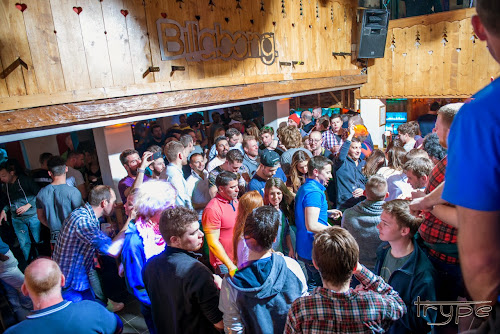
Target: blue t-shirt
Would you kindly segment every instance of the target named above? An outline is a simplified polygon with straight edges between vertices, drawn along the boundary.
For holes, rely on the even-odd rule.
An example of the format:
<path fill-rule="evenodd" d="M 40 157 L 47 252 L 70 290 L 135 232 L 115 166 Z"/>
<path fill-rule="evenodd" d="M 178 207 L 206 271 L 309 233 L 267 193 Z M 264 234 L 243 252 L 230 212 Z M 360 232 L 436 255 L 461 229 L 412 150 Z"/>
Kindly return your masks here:
<path fill-rule="evenodd" d="M 474 100 L 463 106 L 455 117 L 451 127 L 448 139 L 448 164 L 445 177 L 445 188 L 442 196 L 446 201 L 459 206 L 480 211 L 495 211 L 500 210 L 500 189 L 498 185 L 500 181 L 500 137 L 498 127 L 500 123 L 500 112 L 498 108 L 498 97 L 500 93 L 500 79 L 497 79 L 475 95 Z"/>
<path fill-rule="evenodd" d="M 36 311 L 27 316 L 26 320 L 6 330 L 4 334 L 11 334 L 36 332 L 38 334 L 78 334 L 97 333 L 110 334 L 119 333 L 123 327 L 122 322 L 118 316 L 110 312 L 103 306 L 94 301 L 84 300 L 77 303 L 65 300 L 55 305 Z"/>
<path fill-rule="evenodd" d="M 263 198 L 264 196 L 264 191 L 265 185 L 267 181 L 263 179 L 256 174 L 255 174 L 248 184 L 248 191 L 256 190 L 260 193 Z M 272 177 L 276 178 L 280 178 L 285 184 L 287 180 L 287 178 L 281 167 L 279 167 L 276 172 L 276 174 Z"/>
<path fill-rule="evenodd" d="M 297 229 L 296 240 L 296 244 L 297 252 L 300 257 L 308 260 L 312 260 L 312 246 L 314 238 L 314 233 L 308 231 L 305 225 L 305 207 L 315 207 L 320 208 L 320 214 L 318 220 L 318 222 L 328 227 L 328 206 L 325 192 L 326 188 L 317 181 L 308 178 L 303 186 L 301 186 L 298 191 L 295 200 L 295 221 Z"/>

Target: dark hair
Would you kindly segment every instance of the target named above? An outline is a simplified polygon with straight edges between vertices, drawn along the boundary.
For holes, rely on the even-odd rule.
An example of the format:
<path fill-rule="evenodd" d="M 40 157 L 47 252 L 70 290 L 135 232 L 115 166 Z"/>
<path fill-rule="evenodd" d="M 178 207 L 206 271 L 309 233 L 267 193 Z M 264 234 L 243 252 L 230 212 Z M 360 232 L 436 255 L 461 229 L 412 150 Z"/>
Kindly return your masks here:
<path fill-rule="evenodd" d="M 382 207 L 384 211 L 394 217 L 397 223 L 400 228 L 405 227 L 410 228 L 410 237 L 414 236 L 423 220 L 422 218 L 418 218 L 411 214 L 409 206 L 411 201 L 399 199 L 397 199 L 384 203 Z"/>
<path fill-rule="evenodd" d="M 409 122 L 401 124 L 398 128 L 398 133 L 401 134 L 406 134 L 410 136 L 411 137 L 413 137 L 417 135 L 417 132 L 415 131 L 415 127 Z"/>
<path fill-rule="evenodd" d="M 39 158 L 39 162 L 40 164 L 44 164 L 49 159 L 53 156 L 53 154 L 48 152 L 43 152 L 45 153 L 40 154 Z"/>
<path fill-rule="evenodd" d="M 302 162 L 305 161 L 309 162 L 310 156 L 302 150 L 299 150 L 294 153 L 292 157 L 292 161 L 290 165 L 289 174 L 289 178 L 293 191 L 297 192 L 300 187 L 305 181 L 305 175 L 300 175 L 297 169 L 297 165 Z"/>
<path fill-rule="evenodd" d="M 170 238 L 174 236 L 181 237 L 186 231 L 188 226 L 193 223 L 198 221 L 198 214 L 193 210 L 187 208 L 183 206 L 178 206 L 173 208 L 167 209 L 162 212 L 159 223 L 159 228 L 162 236 L 166 243 L 169 244 Z"/>
<path fill-rule="evenodd" d="M 192 159 L 197 156 L 202 156 L 203 158 L 203 155 L 199 153 L 194 153 L 192 154 L 191 154 L 189 158 L 189 162 L 192 163 Z"/>
<path fill-rule="evenodd" d="M 243 155 L 239 149 L 233 149 L 229 150 L 226 156 L 226 161 L 231 162 L 229 163 L 239 162 L 243 162 Z"/>
<path fill-rule="evenodd" d="M 216 138 L 214 144 L 215 142 L 215 146 L 217 146 L 219 142 L 223 140 L 228 141 L 228 138 L 224 136 L 220 136 Z"/>
<path fill-rule="evenodd" d="M 271 136 L 274 135 L 274 131 L 273 127 L 269 126 L 265 126 L 260 129 L 260 135 L 262 135 L 266 133 L 270 134 Z"/>
<path fill-rule="evenodd" d="M 338 113 L 336 114 L 332 114 L 330 117 L 330 123 L 333 119 L 338 118 L 342 121 L 342 115 Z"/>
<path fill-rule="evenodd" d="M 323 156 L 315 156 L 310 159 L 308 163 L 308 175 L 310 176 L 313 174 L 313 170 L 317 170 L 320 171 L 327 165 L 333 166 L 333 162 L 327 158 Z"/>
<path fill-rule="evenodd" d="M 195 144 L 194 143 L 192 136 L 191 136 L 188 134 L 183 134 L 180 138 L 179 140 L 180 142 L 185 148 L 189 146 L 190 142 L 191 143 Z"/>
<path fill-rule="evenodd" d="M 91 206 L 95 207 L 99 206 L 102 201 L 106 200 L 110 201 L 111 197 L 111 192 L 112 190 L 110 186 L 102 185 L 98 185 L 91 189 L 89 196 L 88 201 Z"/>
<path fill-rule="evenodd" d="M 232 181 L 238 180 L 238 175 L 235 173 L 230 172 L 226 171 L 224 171 L 217 175 L 215 182 L 217 188 L 219 188 L 221 186 L 226 186 Z"/>
<path fill-rule="evenodd" d="M 122 165 L 126 165 L 127 163 L 127 158 L 129 155 L 138 154 L 140 153 L 137 150 L 133 149 L 126 149 L 120 154 L 119 158 Z"/>
<path fill-rule="evenodd" d="M 84 155 L 83 151 L 77 150 L 73 151 L 70 151 L 67 156 L 67 160 L 72 159 L 70 158 L 76 157 L 80 155 Z"/>
<path fill-rule="evenodd" d="M 270 206 L 263 206 L 255 209 L 249 214 L 245 222 L 243 234 L 245 238 L 251 238 L 255 240 L 257 249 L 252 249 L 253 245 L 252 243 L 247 243 L 248 247 L 253 250 L 259 252 L 271 249 L 273 243 L 277 236 L 278 228 L 279 228 L 280 216 L 279 211 Z"/>
<path fill-rule="evenodd" d="M 388 167 L 393 169 L 396 170 L 400 171 L 403 169 L 405 154 L 406 156 L 406 151 L 401 147 L 391 147 L 387 152 Z"/>
<path fill-rule="evenodd" d="M 154 129 L 158 128 L 162 128 L 161 127 L 160 125 L 155 123 L 156 124 L 151 125 L 151 133 Z"/>
<path fill-rule="evenodd" d="M 225 134 L 228 139 L 232 138 L 233 137 L 241 134 L 240 131 L 235 128 L 230 128 L 226 130 Z"/>
<path fill-rule="evenodd" d="M 356 241 L 348 231 L 338 226 L 333 226 L 325 229 L 315 235 L 313 244 L 312 257 L 317 265 L 323 279 L 328 282 L 334 285 L 342 285 L 349 281 L 356 266 L 359 258 L 359 247 Z"/>
<path fill-rule="evenodd" d="M 440 104 L 437 102 L 433 102 L 430 107 L 431 112 L 432 111 L 436 111 L 440 108 Z"/>
<path fill-rule="evenodd" d="M 486 29 L 498 37 L 500 36 L 500 23 L 498 19 L 500 15 L 500 4 L 498 0 L 476 0 L 476 9 L 481 22 Z"/>
<path fill-rule="evenodd" d="M 363 168 L 363 174 L 367 177 L 369 177 L 376 174 L 379 169 L 384 166 L 385 166 L 385 153 L 378 149 L 374 149 L 370 155 L 366 158 L 366 163 L 364 167 Z"/>
<path fill-rule="evenodd" d="M 59 156 L 51 156 L 47 162 L 47 166 L 49 171 L 55 176 L 65 175 L 66 171 L 66 166 L 65 162 L 63 158 Z"/>
<path fill-rule="evenodd" d="M 5 169 L 8 173 L 13 172 L 18 176 L 22 174 L 25 174 L 20 164 L 17 159 L 11 158 L 9 158 L 9 159 L 1 164 L 0 165 L 0 170 L 1 170 Z"/>
<path fill-rule="evenodd" d="M 427 152 L 430 157 L 433 157 L 439 160 L 441 160 L 446 156 L 447 152 L 445 148 L 441 146 L 439 142 L 439 138 L 436 133 L 429 133 L 424 139 L 423 145 L 423 149 Z"/>
<path fill-rule="evenodd" d="M 294 200 L 294 196 L 287 187 L 284 181 L 280 178 L 272 177 L 266 181 L 264 189 L 264 204 L 269 205 L 269 190 L 273 187 L 277 188 L 283 193 L 283 198 L 280 204 L 280 207 L 284 213 L 287 206 Z"/>

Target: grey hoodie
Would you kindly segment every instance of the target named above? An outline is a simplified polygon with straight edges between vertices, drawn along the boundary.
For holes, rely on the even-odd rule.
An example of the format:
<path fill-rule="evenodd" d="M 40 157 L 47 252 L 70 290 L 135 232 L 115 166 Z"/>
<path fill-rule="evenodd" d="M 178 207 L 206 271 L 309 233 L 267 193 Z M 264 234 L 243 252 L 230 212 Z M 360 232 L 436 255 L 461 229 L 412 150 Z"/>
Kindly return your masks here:
<path fill-rule="evenodd" d="M 377 258 L 376 253 L 378 247 L 381 243 L 378 230 L 376 226 L 380 223 L 380 216 L 383 212 L 382 205 L 386 202 L 382 201 L 375 201 L 365 200 L 350 208 L 345 210 L 342 220 L 342 227 L 349 231 L 353 235 L 359 246 L 359 262 L 367 267 L 370 271 L 374 270 Z"/>

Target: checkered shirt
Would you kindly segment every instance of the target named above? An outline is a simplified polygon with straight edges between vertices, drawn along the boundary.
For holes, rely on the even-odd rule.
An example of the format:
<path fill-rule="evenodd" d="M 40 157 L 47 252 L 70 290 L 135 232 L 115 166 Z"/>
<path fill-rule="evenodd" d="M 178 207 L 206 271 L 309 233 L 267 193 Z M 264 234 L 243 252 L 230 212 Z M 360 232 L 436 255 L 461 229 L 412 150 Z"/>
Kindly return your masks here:
<path fill-rule="evenodd" d="M 73 211 L 65 220 L 54 250 L 53 258 L 59 265 L 66 278 L 65 288 L 71 288 L 78 291 L 83 291 L 90 288 L 88 273 L 92 266 L 96 249 L 106 253 L 111 243 L 111 239 L 101 231 L 99 222 L 90 204 L 86 203 L 85 205 Z"/>
<path fill-rule="evenodd" d="M 457 244 L 457 228 L 443 222 L 430 213 L 426 212 L 424 220 L 419 229 L 419 233 L 424 241 L 430 244 L 436 244 L 440 243 L 453 244 Z M 431 173 L 425 193 L 427 194 L 431 192 L 444 181 L 447 162 L 447 156 L 438 162 Z M 450 256 L 432 249 L 429 249 L 429 255 L 430 255 L 447 263 L 452 264 L 456 264 L 459 262 L 458 258 Z"/>
<path fill-rule="evenodd" d="M 330 150 L 333 148 L 332 154 L 337 154 L 340 150 L 341 147 L 343 143 L 343 141 L 341 137 L 335 134 L 330 130 L 328 130 L 323 132 L 322 137 L 322 145 L 325 149 Z"/>
<path fill-rule="evenodd" d="M 355 274 L 357 279 L 364 285 L 366 290 L 356 292 L 351 287 L 347 292 L 337 293 L 322 287 L 315 288 L 310 296 L 301 297 L 294 301 L 288 313 L 287 320 L 284 333 L 384 333 L 392 323 L 402 317 L 407 310 L 405 304 L 396 291 L 381 278 L 362 266 L 360 273 Z"/>

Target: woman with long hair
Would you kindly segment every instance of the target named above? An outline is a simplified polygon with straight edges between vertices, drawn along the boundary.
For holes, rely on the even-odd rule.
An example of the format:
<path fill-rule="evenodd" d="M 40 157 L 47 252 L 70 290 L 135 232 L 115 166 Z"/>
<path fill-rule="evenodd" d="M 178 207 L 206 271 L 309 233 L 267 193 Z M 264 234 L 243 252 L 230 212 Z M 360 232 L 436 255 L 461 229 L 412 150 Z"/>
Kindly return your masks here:
<path fill-rule="evenodd" d="M 373 175 L 377 174 L 380 168 L 384 167 L 385 165 L 385 156 L 384 152 L 378 149 L 374 149 L 376 150 L 373 150 L 369 157 L 366 158 L 366 163 L 364 167 L 363 168 L 363 174 L 368 178 Z"/>
<path fill-rule="evenodd" d="M 237 216 L 236 221 L 233 232 L 233 253 L 235 257 L 233 261 L 239 268 L 243 265 L 248 261 L 248 248 L 247 248 L 243 238 L 243 232 L 247 216 L 256 208 L 264 205 L 262 197 L 256 190 L 247 192 L 239 199 Z"/>
<path fill-rule="evenodd" d="M 395 199 L 403 199 L 411 197 L 412 187 L 407 181 L 406 175 L 403 171 L 403 168 L 405 161 L 406 152 L 404 148 L 400 147 L 393 147 L 386 152 L 387 161 L 387 167 L 383 167 L 379 169 L 378 174 L 383 176 L 387 180 L 389 196 L 385 199 L 387 201 Z"/>
<path fill-rule="evenodd" d="M 264 194 L 264 204 L 272 206 L 279 211 L 281 217 L 277 237 L 272 246 L 273 250 L 280 252 L 294 258 L 294 248 L 290 231 L 289 219 L 287 214 L 290 212 L 290 205 L 293 200 L 293 196 L 288 189 L 283 181 L 278 178 L 271 178 L 265 183 Z"/>
<path fill-rule="evenodd" d="M 307 167 L 310 157 L 303 151 L 298 151 L 293 155 L 287 182 L 288 189 L 293 193 L 294 197 L 301 185 L 305 183 L 306 176 L 308 171 Z"/>

